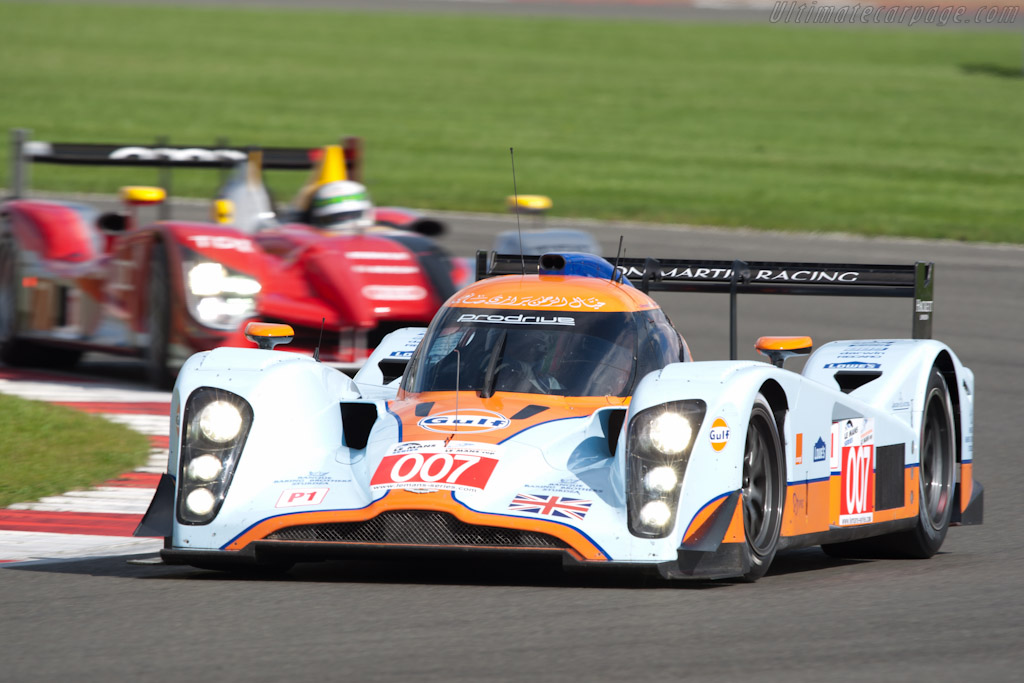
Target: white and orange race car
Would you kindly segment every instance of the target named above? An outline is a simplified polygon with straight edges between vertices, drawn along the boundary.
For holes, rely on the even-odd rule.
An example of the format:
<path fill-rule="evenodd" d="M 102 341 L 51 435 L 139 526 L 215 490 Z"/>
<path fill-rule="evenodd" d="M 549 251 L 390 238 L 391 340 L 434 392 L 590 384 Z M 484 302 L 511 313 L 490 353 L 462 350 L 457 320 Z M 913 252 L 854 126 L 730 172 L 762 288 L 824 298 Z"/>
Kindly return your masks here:
<path fill-rule="evenodd" d="M 262 349 L 220 348 L 194 355 L 183 367 L 173 393 L 169 468 L 137 533 L 166 537 L 163 561 L 216 569 L 289 566 L 294 562 L 365 556 L 553 556 L 576 568 L 610 567 L 651 572 L 667 578 L 760 578 L 781 549 L 821 544 L 832 555 L 887 553 L 926 558 L 938 552 L 950 525 L 982 522 L 982 486 L 972 478 L 973 374 L 944 343 L 930 340 L 932 266 L 856 266 L 818 264 L 624 260 L 616 266 L 592 254 L 478 258 L 478 281 L 449 298 L 428 328 L 405 329 L 389 334 L 354 379 L 303 355 L 272 350 L 292 335 L 287 325 L 251 325 L 247 333 Z M 762 338 L 757 346 L 772 361 L 692 360 L 686 345 L 646 289 L 915 297 L 915 338 L 831 342 L 812 353 L 800 374 L 782 368 L 786 356 L 811 352 L 808 337 Z"/>

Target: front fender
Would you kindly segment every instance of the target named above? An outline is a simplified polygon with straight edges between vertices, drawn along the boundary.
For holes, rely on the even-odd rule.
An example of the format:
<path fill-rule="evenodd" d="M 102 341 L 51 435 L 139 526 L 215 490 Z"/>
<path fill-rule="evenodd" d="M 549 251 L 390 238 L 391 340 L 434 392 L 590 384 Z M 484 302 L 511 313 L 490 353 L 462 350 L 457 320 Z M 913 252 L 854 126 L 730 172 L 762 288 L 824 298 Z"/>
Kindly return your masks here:
<path fill-rule="evenodd" d="M 641 411 L 672 401 L 701 399 L 706 405 L 705 415 L 693 438 L 693 444 L 684 474 L 675 524 L 670 536 L 682 545 L 684 539 L 706 517 L 708 507 L 725 499 L 741 488 L 746 427 L 752 406 L 762 386 L 769 380 L 775 380 L 786 391 L 793 389 L 792 374 L 764 363 L 744 361 L 679 362 L 650 374 L 641 381 L 630 404 L 627 429 L 631 428 L 633 419 Z M 620 474 L 626 482 L 626 458 L 622 457 Z"/>

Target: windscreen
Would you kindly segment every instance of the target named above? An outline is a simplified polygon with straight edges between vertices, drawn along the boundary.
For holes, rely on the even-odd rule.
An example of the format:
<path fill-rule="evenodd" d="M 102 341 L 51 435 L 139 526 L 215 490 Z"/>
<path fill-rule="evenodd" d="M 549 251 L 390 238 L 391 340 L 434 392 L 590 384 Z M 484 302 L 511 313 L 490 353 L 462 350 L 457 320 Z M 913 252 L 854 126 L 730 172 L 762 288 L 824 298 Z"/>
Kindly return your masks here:
<path fill-rule="evenodd" d="M 491 393 L 500 391 L 571 396 L 628 396 L 635 370 L 637 329 L 633 312 L 611 312 L 519 311 L 507 309 L 447 308 L 433 321 L 406 372 L 402 387 L 412 392 L 465 390 Z"/>

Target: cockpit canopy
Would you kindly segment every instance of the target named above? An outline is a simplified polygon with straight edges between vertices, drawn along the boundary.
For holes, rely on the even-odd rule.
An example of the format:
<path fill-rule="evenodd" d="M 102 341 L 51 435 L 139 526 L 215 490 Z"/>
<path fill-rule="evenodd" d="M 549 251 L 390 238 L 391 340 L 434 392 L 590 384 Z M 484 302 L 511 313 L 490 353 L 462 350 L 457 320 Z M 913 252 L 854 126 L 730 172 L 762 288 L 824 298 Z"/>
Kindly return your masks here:
<path fill-rule="evenodd" d="M 431 391 L 475 391 L 487 396 L 501 391 L 568 396 L 629 396 L 642 376 L 686 357 L 684 343 L 660 309 L 620 312 L 595 312 L 447 307 L 436 316 L 416 352 L 403 379 L 403 389 L 415 393 Z"/>

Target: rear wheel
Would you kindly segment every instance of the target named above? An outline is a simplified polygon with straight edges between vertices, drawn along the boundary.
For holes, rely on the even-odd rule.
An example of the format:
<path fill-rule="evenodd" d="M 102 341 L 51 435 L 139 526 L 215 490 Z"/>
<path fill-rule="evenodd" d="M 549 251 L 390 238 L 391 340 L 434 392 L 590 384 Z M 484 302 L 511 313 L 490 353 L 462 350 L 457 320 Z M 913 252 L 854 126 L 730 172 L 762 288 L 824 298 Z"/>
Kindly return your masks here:
<path fill-rule="evenodd" d="M 932 557 L 940 548 L 946 536 L 951 517 L 955 479 L 955 430 L 952 404 L 946 384 L 941 373 L 933 368 L 925 396 L 920 440 L 919 493 L 919 512 L 916 527 L 910 530 L 852 542 L 822 545 L 823 550 L 832 557 L 898 557 L 924 559 Z"/>
<path fill-rule="evenodd" d="M 171 383 L 171 375 L 168 369 L 168 353 L 170 330 L 170 283 L 165 246 L 158 242 L 153 245 L 150 257 L 149 280 L 149 288 L 147 294 L 147 317 L 149 337 L 149 345 L 145 354 L 147 375 L 151 384 L 159 388 L 168 388 Z"/>
<path fill-rule="evenodd" d="M 786 483 L 781 441 L 773 413 L 766 399 L 759 394 L 753 406 L 747 428 L 743 466 L 743 486 L 742 490 L 744 531 L 752 567 L 742 578 L 747 581 L 755 581 L 766 573 L 776 554 L 781 528 Z"/>

